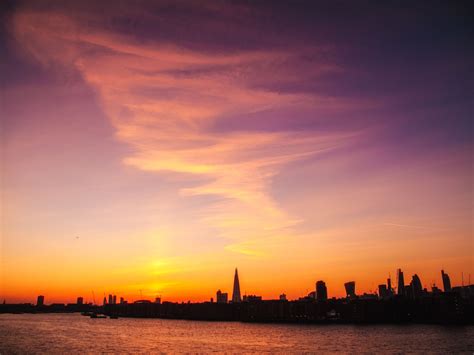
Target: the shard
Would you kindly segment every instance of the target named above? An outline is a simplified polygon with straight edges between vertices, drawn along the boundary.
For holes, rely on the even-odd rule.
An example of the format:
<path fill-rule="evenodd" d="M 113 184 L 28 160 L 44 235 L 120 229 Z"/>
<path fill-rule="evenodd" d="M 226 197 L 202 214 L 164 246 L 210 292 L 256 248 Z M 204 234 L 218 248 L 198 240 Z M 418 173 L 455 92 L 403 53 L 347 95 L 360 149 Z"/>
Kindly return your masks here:
<path fill-rule="evenodd" d="M 239 282 L 238 271 L 236 267 L 235 271 L 233 288 L 232 301 L 233 303 L 237 303 L 241 302 L 240 284 Z"/>

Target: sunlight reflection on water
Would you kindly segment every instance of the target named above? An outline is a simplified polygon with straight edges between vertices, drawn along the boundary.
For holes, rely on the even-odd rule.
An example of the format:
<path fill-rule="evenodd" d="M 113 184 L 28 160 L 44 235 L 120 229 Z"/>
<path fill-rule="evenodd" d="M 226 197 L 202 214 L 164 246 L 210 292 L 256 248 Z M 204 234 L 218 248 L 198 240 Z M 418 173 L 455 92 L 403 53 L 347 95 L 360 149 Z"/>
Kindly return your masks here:
<path fill-rule="evenodd" d="M 452 327 L 421 325 L 393 326 L 389 325 L 365 326 L 341 325 L 318 326 L 310 325 L 252 324 L 233 322 L 203 322 L 175 320 L 121 318 L 117 319 L 92 319 L 76 314 L 0 314 L 0 353 L 79 353 L 90 352 L 139 353 L 162 352 L 281 352 L 285 353 L 304 352 L 345 352 L 352 353 L 369 352 L 398 353 L 402 352 L 431 353 L 472 353 L 474 349 L 474 327 Z"/>

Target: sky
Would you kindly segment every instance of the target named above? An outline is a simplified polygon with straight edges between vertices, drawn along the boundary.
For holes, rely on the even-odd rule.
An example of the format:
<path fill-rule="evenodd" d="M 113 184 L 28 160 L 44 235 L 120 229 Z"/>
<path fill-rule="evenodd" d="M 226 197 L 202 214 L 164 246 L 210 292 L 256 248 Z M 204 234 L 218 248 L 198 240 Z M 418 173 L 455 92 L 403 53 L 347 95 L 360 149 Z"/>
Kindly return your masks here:
<path fill-rule="evenodd" d="M 416 272 L 424 287 L 441 286 L 441 268 L 450 274 L 453 285 L 466 284 L 473 273 L 473 135 L 474 51 L 472 13 L 467 2 L 449 1 L 406 2 L 350 1 L 10 1 L 1 4 L 1 232 L 0 299 L 10 302 L 33 302 L 38 294 L 44 294 L 47 302 L 72 302 L 78 296 L 99 302 L 105 294 L 113 293 L 131 300 L 159 296 L 168 301 L 203 301 L 215 296 L 217 289 L 232 293 L 233 271 L 238 266 L 242 293 L 274 298 L 285 292 L 291 300 L 314 290 L 316 280 L 325 280 L 330 297 L 344 295 L 344 282 L 355 280 L 357 293 L 372 292 L 391 275 L 395 284 L 397 267 L 403 269 L 407 283 Z"/>

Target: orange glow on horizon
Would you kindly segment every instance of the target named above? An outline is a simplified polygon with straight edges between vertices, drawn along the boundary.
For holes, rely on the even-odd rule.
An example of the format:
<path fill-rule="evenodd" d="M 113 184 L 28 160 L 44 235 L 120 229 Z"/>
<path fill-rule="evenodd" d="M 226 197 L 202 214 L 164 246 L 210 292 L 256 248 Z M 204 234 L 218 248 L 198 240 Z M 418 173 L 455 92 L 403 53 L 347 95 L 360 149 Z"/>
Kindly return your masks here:
<path fill-rule="evenodd" d="M 295 300 L 314 290 L 316 280 L 325 280 L 330 298 L 345 296 L 344 282 L 355 280 L 357 293 L 374 292 L 390 275 L 395 286 L 396 268 L 402 268 L 408 281 L 417 272 L 424 287 L 441 286 L 441 268 L 450 274 L 453 285 L 466 284 L 473 271 L 473 149 L 472 142 L 439 142 L 423 130 L 409 143 L 405 143 L 416 131 L 408 113 L 398 111 L 402 97 L 339 94 L 360 74 L 343 61 L 338 46 L 291 44 L 291 48 L 270 48 L 224 51 L 181 46 L 156 39 L 145 40 L 100 26 L 96 13 L 88 15 L 92 27 L 83 26 L 83 18 L 64 11 L 46 11 L 25 7 L 13 13 L 7 24 L 17 55 L 43 75 L 31 83 L 19 82 L 2 90 L 9 122 L 2 139 L 2 215 L 0 302 L 34 302 L 38 294 L 45 295 L 46 303 L 75 301 L 77 296 L 99 303 L 110 292 L 131 301 L 159 296 L 168 301 L 208 301 L 218 289 L 231 293 L 234 267 L 238 267 L 242 294 L 255 294 L 274 300 L 282 293 Z M 309 78 L 323 88 L 293 87 Z"/>

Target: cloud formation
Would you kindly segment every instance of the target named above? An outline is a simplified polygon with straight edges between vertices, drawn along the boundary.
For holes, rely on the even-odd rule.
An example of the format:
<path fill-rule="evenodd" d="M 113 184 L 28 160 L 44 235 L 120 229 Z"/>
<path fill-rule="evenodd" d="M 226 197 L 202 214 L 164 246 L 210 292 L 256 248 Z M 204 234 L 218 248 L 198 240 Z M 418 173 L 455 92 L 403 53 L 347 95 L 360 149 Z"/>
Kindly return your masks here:
<path fill-rule="evenodd" d="M 459 3 L 418 2 L 416 8 L 354 3 L 299 1 L 286 2 L 146 1 L 74 1 L 40 0 L 15 2 L 4 17 L 8 32 L 0 32 L 6 113 L 1 119 L 5 124 L 7 178 L 3 187 L 8 204 L 3 270 L 9 269 L 8 291 L 22 288 L 17 281 L 35 275 L 36 284 L 26 285 L 32 290 L 43 285 L 47 269 L 58 270 L 65 285 L 79 264 L 82 284 L 89 291 L 93 273 L 99 287 L 165 287 L 180 301 L 186 289 L 200 299 L 207 299 L 209 290 L 224 284 L 235 265 L 252 270 L 253 290 L 272 297 L 280 294 L 279 285 L 288 284 L 288 294 L 299 298 L 316 277 L 332 279 L 343 295 L 343 283 L 350 275 L 366 291 L 392 267 L 419 262 L 421 254 L 459 271 L 469 268 L 472 222 L 472 123 L 471 104 L 472 22 Z M 69 248 L 67 233 L 78 230 L 82 240 L 93 241 L 96 250 Z M 103 250 L 107 250 L 107 263 L 114 268 L 101 268 Z M 270 281 L 267 277 L 276 267 L 285 270 Z M 439 276 L 438 262 L 425 269 Z M 41 262 L 45 255 L 53 255 L 48 264 Z"/>
<path fill-rule="evenodd" d="M 291 110 L 298 121 L 298 112 L 303 109 L 336 110 L 347 109 L 351 102 L 304 93 L 281 93 L 257 87 L 256 80 L 293 80 L 296 72 L 289 63 L 298 64 L 297 57 L 303 53 L 290 54 L 268 50 L 217 54 L 194 51 L 159 43 L 141 44 L 128 37 L 97 29 L 92 32 L 82 29 L 74 19 L 62 14 L 47 14 L 27 11 L 16 15 L 13 22 L 14 33 L 21 44 L 41 62 L 47 65 L 61 65 L 75 68 L 96 91 L 102 106 L 115 130 L 118 139 L 132 147 L 134 151 L 122 161 L 141 170 L 190 174 L 202 178 L 202 183 L 181 190 L 182 196 L 215 195 L 221 199 L 209 206 L 209 214 L 203 221 L 231 241 L 230 250 L 254 254 L 248 247 L 255 240 L 268 237 L 269 233 L 279 233 L 298 222 L 298 218 L 288 215 L 271 196 L 271 180 L 285 165 L 347 144 L 357 133 L 321 133 L 296 131 L 287 126 L 277 131 L 253 130 L 243 124 L 229 131 L 222 131 L 215 128 L 230 117 L 242 117 L 258 113 L 261 120 L 272 120 L 272 112 L 279 110 Z M 307 72 L 315 75 L 340 70 L 325 62 L 307 67 Z M 238 243 L 246 243 L 247 247 L 240 248 Z"/>

